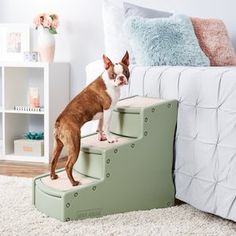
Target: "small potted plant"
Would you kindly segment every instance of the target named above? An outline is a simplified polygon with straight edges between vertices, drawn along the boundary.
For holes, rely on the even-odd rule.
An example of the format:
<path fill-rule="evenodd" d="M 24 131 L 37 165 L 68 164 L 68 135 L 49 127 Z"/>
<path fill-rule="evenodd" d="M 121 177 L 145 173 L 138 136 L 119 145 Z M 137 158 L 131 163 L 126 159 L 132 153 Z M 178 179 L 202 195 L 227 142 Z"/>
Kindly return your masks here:
<path fill-rule="evenodd" d="M 34 21 L 35 29 L 39 29 L 38 40 L 38 49 L 40 56 L 41 61 L 52 62 L 54 58 L 55 48 L 55 40 L 54 35 L 57 34 L 57 29 L 59 21 L 58 20 L 58 15 L 54 14 L 42 13 L 35 17 L 33 23 Z"/>

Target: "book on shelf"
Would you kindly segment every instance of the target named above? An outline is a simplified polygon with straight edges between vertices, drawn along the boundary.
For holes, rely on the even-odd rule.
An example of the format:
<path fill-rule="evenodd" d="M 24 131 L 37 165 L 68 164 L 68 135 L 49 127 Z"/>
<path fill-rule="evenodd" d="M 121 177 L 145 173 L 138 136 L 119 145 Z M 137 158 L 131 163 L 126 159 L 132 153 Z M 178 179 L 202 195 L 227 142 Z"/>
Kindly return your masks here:
<path fill-rule="evenodd" d="M 42 107 L 37 107 L 23 106 L 14 106 L 14 110 L 19 111 L 23 111 L 36 112 L 40 112 L 44 111 L 44 108 Z"/>

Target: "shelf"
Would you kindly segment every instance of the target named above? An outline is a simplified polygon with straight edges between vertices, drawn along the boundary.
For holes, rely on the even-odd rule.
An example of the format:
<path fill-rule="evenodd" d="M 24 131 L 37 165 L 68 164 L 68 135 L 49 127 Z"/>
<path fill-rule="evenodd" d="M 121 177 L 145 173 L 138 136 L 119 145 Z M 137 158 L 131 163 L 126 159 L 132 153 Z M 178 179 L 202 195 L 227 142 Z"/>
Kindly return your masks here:
<path fill-rule="evenodd" d="M 44 124 L 44 116 L 40 115 L 20 113 L 5 113 L 5 128 L 7 131 L 5 134 L 5 154 L 8 155 L 14 153 L 14 140 L 22 138 L 24 134 L 30 131 L 43 132 L 47 133 L 46 132 Z"/>
<path fill-rule="evenodd" d="M 51 64 L 50 63 L 44 62 L 15 62 L 11 61 L 13 62 L 8 62 L 0 61 L 0 67 L 19 67 L 36 68 L 42 68 L 47 67 Z M 67 63 L 61 62 L 55 62 L 52 64 L 56 65 L 54 64 L 58 65 L 56 64 L 61 64 L 65 65 Z"/>
<path fill-rule="evenodd" d="M 17 161 L 49 163 L 51 155 L 53 151 L 53 134 L 54 124 L 56 119 L 60 113 L 69 102 L 69 63 L 25 62 L 8 62 L 0 61 L 0 140 L 2 140 L 2 151 L 0 148 L 0 160 L 8 160 Z M 14 140 L 21 139 L 25 133 L 30 132 L 28 131 L 44 132 L 44 156 L 40 157 L 19 155 L 14 155 Z M 37 88 L 39 92 L 40 106 L 43 108 L 39 111 L 33 111 L 26 108 L 30 105 L 30 100 L 29 96 L 30 88 Z"/>
<path fill-rule="evenodd" d="M 35 68 L 29 67 L 31 68 L 20 67 L 14 68 L 8 67 L 4 69 L 5 85 L 4 107 L 6 110 L 10 110 L 14 108 L 16 106 L 28 106 L 29 102 L 29 88 L 37 88 L 39 93 L 40 101 L 41 106 L 43 106 L 45 97 L 44 94 L 44 85 L 46 82 L 44 74 L 45 70 L 42 68 Z"/>
<path fill-rule="evenodd" d="M 36 162 L 41 162 L 48 163 L 48 157 L 42 156 L 21 156 L 15 155 L 12 153 L 13 154 L 8 154 L 3 156 L 1 159 L 3 160 L 18 161 Z"/>
<path fill-rule="evenodd" d="M 12 109 L 7 109 L 9 110 L 5 110 L 5 113 L 18 114 L 33 114 L 44 115 L 44 111 L 35 112 L 33 111 L 20 111 Z"/>

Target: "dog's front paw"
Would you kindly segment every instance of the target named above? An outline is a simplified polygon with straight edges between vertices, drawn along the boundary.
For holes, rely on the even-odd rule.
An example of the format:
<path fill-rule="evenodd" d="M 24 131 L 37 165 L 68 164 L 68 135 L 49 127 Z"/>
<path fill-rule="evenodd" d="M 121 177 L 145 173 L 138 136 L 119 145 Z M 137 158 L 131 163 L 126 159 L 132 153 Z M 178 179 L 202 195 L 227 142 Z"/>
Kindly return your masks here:
<path fill-rule="evenodd" d="M 118 139 L 116 137 L 112 136 L 107 136 L 107 139 L 108 143 L 113 143 L 118 142 Z"/>
<path fill-rule="evenodd" d="M 103 133 L 98 133 L 98 139 L 99 141 L 103 141 L 107 140 L 106 135 Z"/>
<path fill-rule="evenodd" d="M 52 180 L 58 179 L 58 175 L 55 174 L 51 174 L 50 176 Z"/>
<path fill-rule="evenodd" d="M 77 181 L 73 181 L 72 184 L 72 186 L 76 186 L 81 185 L 81 182 Z"/>

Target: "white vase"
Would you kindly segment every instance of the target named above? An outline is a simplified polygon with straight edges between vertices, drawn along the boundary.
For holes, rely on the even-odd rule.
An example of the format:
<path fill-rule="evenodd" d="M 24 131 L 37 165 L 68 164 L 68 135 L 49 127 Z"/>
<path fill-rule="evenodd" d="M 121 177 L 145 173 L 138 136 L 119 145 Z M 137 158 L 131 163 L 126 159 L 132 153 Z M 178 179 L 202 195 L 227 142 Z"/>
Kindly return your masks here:
<path fill-rule="evenodd" d="M 53 62 L 55 50 L 55 40 L 54 35 L 50 33 L 48 28 L 39 27 L 38 30 L 39 30 L 38 35 L 38 51 L 40 56 L 40 60 L 44 62 Z"/>

